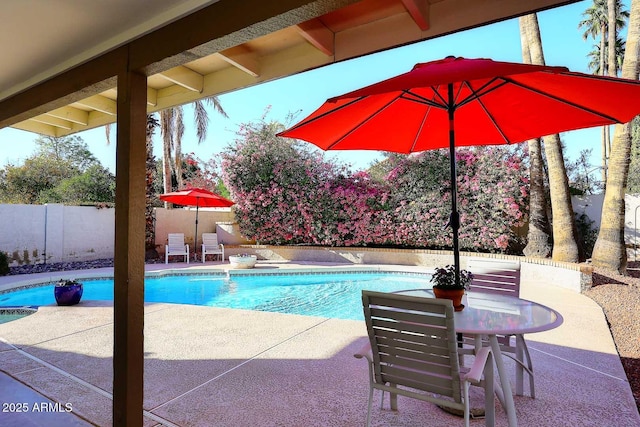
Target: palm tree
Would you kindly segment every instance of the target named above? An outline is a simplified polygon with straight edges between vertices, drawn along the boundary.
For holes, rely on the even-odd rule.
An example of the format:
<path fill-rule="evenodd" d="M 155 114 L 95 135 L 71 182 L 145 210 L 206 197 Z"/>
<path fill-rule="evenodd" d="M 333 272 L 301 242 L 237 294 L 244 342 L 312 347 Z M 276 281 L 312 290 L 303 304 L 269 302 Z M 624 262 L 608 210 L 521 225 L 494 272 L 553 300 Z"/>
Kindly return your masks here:
<path fill-rule="evenodd" d="M 544 173 L 541 144 L 541 138 L 536 138 L 528 141 L 528 146 L 530 161 L 530 180 L 529 225 L 527 237 L 527 245 L 522 252 L 527 256 L 543 258 L 547 258 L 551 253 L 552 248 L 549 222 L 547 214 L 547 201 L 544 186 Z M 531 57 L 529 49 L 529 41 L 527 35 L 527 25 L 532 25 L 528 21 L 531 16 L 519 18 L 519 22 L 524 63 L 531 63 Z"/>
<path fill-rule="evenodd" d="M 588 53 L 589 62 L 588 62 L 587 66 L 594 74 L 599 75 L 603 75 L 603 70 L 601 70 L 601 61 L 600 63 L 601 55 L 601 49 L 600 45 L 594 45 L 592 51 Z M 615 50 L 616 52 L 616 67 L 619 71 L 622 66 L 622 62 L 624 54 L 625 46 L 625 41 L 621 37 L 617 37 L 616 40 Z M 607 66 L 608 60 L 605 64 L 605 70 Z"/>
<path fill-rule="evenodd" d="M 620 0 L 607 0 L 607 12 L 608 16 L 607 29 L 607 52 L 608 56 L 607 61 L 608 76 L 617 77 L 618 72 L 615 51 L 615 44 L 617 37 L 618 30 L 617 19 L 617 13 L 620 9 Z"/>
<path fill-rule="evenodd" d="M 590 37 L 595 40 L 595 39 L 599 38 L 598 52 L 599 56 L 597 69 L 601 71 L 601 73 L 595 73 L 601 75 L 606 75 L 605 64 L 607 58 L 606 51 L 606 42 L 607 40 L 605 36 L 607 31 L 608 17 L 606 9 L 607 5 L 606 0 L 594 0 L 593 5 L 591 6 L 582 14 L 585 18 L 578 24 L 578 28 L 584 28 L 583 39 L 586 40 Z"/>
<path fill-rule="evenodd" d="M 580 251 L 577 242 L 577 230 L 574 217 L 568 180 L 564 163 L 561 141 L 558 134 L 544 137 L 545 150 L 549 171 L 549 181 L 552 211 L 553 248 L 552 253 L 552 259 L 559 261 L 578 262 L 580 258 Z M 539 28 L 536 13 L 522 17 L 522 22 L 528 43 L 531 62 L 537 65 L 545 65 Z"/>
<path fill-rule="evenodd" d="M 161 133 L 163 140 L 163 170 L 164 192 L 172 192 L 171 181 L 172 173 L 175 174 L 178 185 L 178 189 L 182 189 L 182 161 L 181 144 L 185 129 L 184 124 L 184 120 L 183 107 L 179 106 L 170 108 L 160 111 L 160 123 Z M 196 127 L 196 135 L 199 144 L 206 138 L 209 121 L 208 114 L 203 101 L 200 100 L 193 103 L 194 111 L 194 120 Z M 223 109 L 217 97 L 213 96 L 204 99 L 204 101 L 213 106 L 215 110 L 226 118 L 228 117 L 227 113 Z M 175 157 L 170 156 L 173 150 Z"/>
<path fill-rule="evenodd" d="M 602 212 L 601 224 L 592 258 L 594 266 L 608 268 L 622 273 L 626 273 L 627 255 L 624 237 L 625 194 L 628 178 L 632 139 L 631 135 L 632 123 L 622 125 L 616 125 L 614 135 L 609 166 L 610 170 L 608 176 Z M 637 79 L 640 51 L 640 0 L 631 0 L 629 24 L 625 51 L 622 69 L 622 78 Z"/>
<path fill-rule="evenodd" d="M 619 31 L 625 27 L 629 12 L 622 9 L 621 0 L 594 0 L 593 5 L 583 13 L 584 19 L 579 23 L 578 28 L 585 28 L 583 35 L 584 40 L 590 37 L 594 39 L 599 38 L 599 43 L 589 55 L 592 59 L 589 64 L 589 68 L 599 75 L 617 75 L 618 67 L 621 63 L 622 53 L 618 54 L 617 36 Z M 606 183 L 607 175 L 607 161 L 611 149 L 609 127 L 605 125 L 602 129 L 602 156 L 601 165 L 602 181 Z M 616 29 L 612 32 L 607 31 L 611 27 Z M 609 63 L 613 63 L 613 67 L 609 67 Z M 614 46 L 611 50 L 608 45 Z M 595 59 L 597 54 L 597 62 Z"/>
<path fill-rule="evenodd" d="M 155 246 L 155 232 L 153 210 L 153 198 L 156 197 L 153 185 L 155 170 L 155 159 L 153 153 L 153 145 L 152 138 L 155 130 L 159 125 L 158 121 L 151 115 L 147 115 L 146 134 L 146 183 L 145 218 L 145 251 L 146 249 L 145 259 L 156 259 L 158 256 Z"/>

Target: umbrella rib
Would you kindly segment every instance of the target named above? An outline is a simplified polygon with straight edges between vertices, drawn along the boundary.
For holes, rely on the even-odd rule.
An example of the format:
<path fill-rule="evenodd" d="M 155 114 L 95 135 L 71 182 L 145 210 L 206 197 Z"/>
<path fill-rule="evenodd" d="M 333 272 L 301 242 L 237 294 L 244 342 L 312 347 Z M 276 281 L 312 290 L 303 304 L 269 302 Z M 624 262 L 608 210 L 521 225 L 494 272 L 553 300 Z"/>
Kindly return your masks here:
<path fill-rule="evenodd" d="M 294 126 L 287 131 L 286 132 L 292 131 L 300 127 L 305 126 L 318 120 L 323 118 L 328 115 L 340 110 L 348 107 L 367 97 L 361 96 L 350 101 L 334 109 L 329 110 L 324 113 L 312 118 L 307 121 L 303 121 Z M 327 102 L 336 102 L 339 98 L 332 98 Z"/>
<path fill-rule="evenodd" d="M 337 139 L 332 143 L 325 148 L 325 150 L 330 150 L 339 143 L 357 130 L 363 126 L 381 112 L 387 108 L 392 104 L 398 99 L 402 97 L 401 96 L 392 99 L 376 110 L 363 120 L 356 126 L 352 128 L 346 133 Z M 358 99 L 365 98 L 363 97 Z M 334 111 L 339 110 L 335 109 Z"/>
<path fill-rule="evenodd" d="M 496 121 L 493 116 L 485 105 L 482 98 L 485 95 L 505 85 L 507 83 L 503 80 L 500 84 L 490 88 L 484 93 L 479 93 L 484 90 L 492 83 L 498 79 L 493 79 L 488 82 L 477 90 L 473 89 L 465 80 L 466 87 L 467 86 L 471 92 L 473 96 L 468 97 L 458 106 L 462 106 L 468 103 L 472 100 L 476 100 L 491 122 L 506 144 L 511 144 L 511 141 L 506 135 Z"/>
<path fill-rule="evenodd" d="M 462 81 L 454 98 L 457 100 L 464 86 L 466 86 L 470 91 L 472 93 L 460 102 L 455 102 L 451 105 L 456 109 L 484 96 L 489 93 L 507 84 L 503 79 L 498 85 L 492 86 L 491 85 L 500 79 L 494 78 L 489 81 L 477 89 L 472 88 L 468 81 Z M 439 93 L 439 86 L 436 88 L 432 88 L 435 97 L 436 97 L 442 102 L 440 103 L 415 93 L 410 90 L 403 90 L 401 98 L 417 102 L 422 102 L 428 105 L 446 110 L 450 108 L 449 104 L 445 98 Z"/>
<path fill-rule="evenodd" d="M 463 82 L 468 88 L 471 92 L 471 95 L 470 95 L 457 105 L 458 108 L 475 100 L 480 100 L 484 96 L 504 86 L 507 82 L 503 80 L 497 85 L 490 87 L 498 78 L 493 78 L 479 88 L 475 89 L 470 85 L 468 81 Z M 462 90 L 462 84 L 459 89 Z"/>
<path fill-rule="evenodd" d="M 581 105 L 567 100 L 558 96 L 540 90 L 513 80 L 507 77 L 504 77 L 505 81 L 506 81 L 514 85 L 530 91 L 539 95 L 546 97 L 564 104 L 589 113 L 605 119 L 609 120 L 615 123 L 623 123 L 616 118 L 587 107 Z"/>
<path fill-rule="evenodd" d="M 411 145 L 410 153 L 411 152 L 413 152 L 418 142 L 419 137 L 421 134 L 430 112 L 431 112 L 431 108 L 427 108 L 419 127 L 416 133 L 415 132 L 415 137 Z"/>
<path fill-rule="evenodd" d="M 441 99 L 442 103 L 438 103 L 431 99 L 425 97 L 421 95 L 415 93 L 410 90 L 403 90 L 400 98 L 415 102 L 423 103 L 433 107 L 447 110 L 446 100 L 439 94 L 437 90 L 432 91 Z"/>
<path fill-rule="evenodd" d="M 481 98 L 478 98 L 478 102 L 482 109 L 490 120 L 490 121 L 502 137 L 506 144 L 511 144 L 512 141 L 508 138 L 496 121 L 493 116 L 487 108 Z"/>

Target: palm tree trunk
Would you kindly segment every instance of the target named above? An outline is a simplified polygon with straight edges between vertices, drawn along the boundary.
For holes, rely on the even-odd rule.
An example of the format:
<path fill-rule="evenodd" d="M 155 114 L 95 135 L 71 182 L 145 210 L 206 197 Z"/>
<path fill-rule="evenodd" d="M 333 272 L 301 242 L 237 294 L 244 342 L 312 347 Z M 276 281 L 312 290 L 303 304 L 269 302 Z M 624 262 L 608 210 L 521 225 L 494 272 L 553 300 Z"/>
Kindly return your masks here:
<path fill-rule="evenodd" d="M 171 159 L 171 150 L 173 143 L 173 108 L 160 111 L 160 121 L 161 133 L 163 144 L 163 155 L 162 159 L 163 171 L 163 183 L 164 193 L 168 193 L 172 191 L 172 185 L 171 174 L 172 170 Z M 163 206 L 168 209 L 174 206 L 170 203 L 165 201 Z"/>
<path fill-rule="evenodd" d="M 178 189 L 181 190 L 183 189 L 183 175 L 182 160 L 181 147 L 182 137 L 184 134 L 184 129 L 183 108 L 178 108 L 180 109 L 176 109 L 175 126 L 174 145 L 174 149 L 175 159 L 174 161 L 177 184 Z"/>
<path fill-rule="evenodd" d="M 604 125 L 602 131 L 602 173 L 601 173 L 603 184 L 606 185 L 607 171 L 607 165 L 610 149 L 610 136 L 609 125 Z M 608 64 L 606 52 L 607 41 L 605 30 L 607 27 L 604 22 L 601 23 L 600 46 L 600 75 L 605 76 L 608 72 Z"/>
<path fill-rule="evenodd" d="M 184 124 L 184 111 L 182 107 L 175 107 L 160 111 L 162 125 L 161 129 L 163 138 L 163 167 L 165 192 L 171 191 L 171 171 L 175 174 L 177 182 L 177 189 L 182 190 L 184 185 L 183 181 L 181 144 L 185 129 Z M 199 145 L 206 137 L 209 122 L 208 115 L 202 101 L 196 101 L 193 103 L 194 111 L 194 118 L 196 125 L 196 134 Z M 216 96 L 205 98 L 205 100 L 213 105 L 214 109 L 225 117 L 228 117 Z M 174 157 L 171 156 L 172 150 L 174 151 Z"/>
<path fill-rule="evenodd" d="M 626 273 L 627 255 L 624 237 L 625 194 L 628 177 L 632 139 L 631 134 L 631 123 L 622 125 L 616 125 L 609 162 L 609 170 L 602 212 L 600 229 L 593 253 L 593 265 L 616 270 L 621 273 Z M 631 0 L 630 15 L 625 53 L 622 69 L 622 77 L 632 79 L 638 79 L 638 64 L 640 49 L 640 0 Z"/>
<path fill-rule="evenodd" d="M 158 124 L 154 117 L 149 115 L 147 116 L 146 137 L 146 189 L 145 212 L 145 259 L 155 259 L 159 256 L 156 251 L 155 240 L 155 229 L 154 212 L 152 200 L 155 195 L 153 184 L 155 172 L 155 158 L 153 154 L 153 147 L 152 136 Z"/>
<path fill-rule="evenodd" d="M 580 258 L 580 251 L 577 242 L 577 230 L 570 195 L 568 182 L 560 139 L 558 134 L 544 137 L 545 151 L 549 169 L 549 179 L 552 213 L 553 248 L 552 259 L 557 261 L 578 262 Z M 527 36 L 532 63 L 539 65 L 545 65 L 539 28 L 536 13 L 524 17 Z"/>
<path fill-rule="evenodd" d="M 544 187 L 544 172 L 542 156 L 541 142 L 540 138 L 528 140 L 528 146 L 530 161 L 529 173 L 530 171 L 529 224 L 527 238 L 527 244 L 523 251 L 524 255 L 531 257 L 546 258 L 550 256 L 552 250 L 550 228 L 547 213 L 547 202 Z M 523 58 L 523 63 L 531 63 L 531 57 L 529 49 L 529 43 L 526 26 L 528 22 L 521 17 L 519 20 Z"/>
<path fill-rule="evenodd" d="M 617 19 L 617 9 L 616 4 L 618 0 L 607 0 L 607 23 L 606 27 L 607 31 L 607 41 L 606 45 L 607 65 L 602 74 L 614 77 L 617 77 L 617 68 L 616 47 L 617 27 L 616 23 Z M 605 161 L 609 158 L 611 150 L 611 140 L 610 127 L 605 125 L 605 145 L 603 154 Z M 606 181 L 606 170 L 604 173 Z"/>
<path fill-rule="evenodd" d="M 604 186 L 606 184 L 607 176 L 607 164 L 608 142 L 609 126 L 602 126 L 602 133 L 601 137 L 602 141 L 601 146 L 602 151 L 601 170 L 601 179 Z"/>
<path fill-rule="evenodd" d="M 616 6 L 617 0 L 607 0 L 607 13 L 608 17 L 607 30 L 607 42 L 608 66 L 607 70 L 609 76 L 617 77 L 616 43 L 617 29 L 616 20 L 617 22 L 617 8 Z"/>

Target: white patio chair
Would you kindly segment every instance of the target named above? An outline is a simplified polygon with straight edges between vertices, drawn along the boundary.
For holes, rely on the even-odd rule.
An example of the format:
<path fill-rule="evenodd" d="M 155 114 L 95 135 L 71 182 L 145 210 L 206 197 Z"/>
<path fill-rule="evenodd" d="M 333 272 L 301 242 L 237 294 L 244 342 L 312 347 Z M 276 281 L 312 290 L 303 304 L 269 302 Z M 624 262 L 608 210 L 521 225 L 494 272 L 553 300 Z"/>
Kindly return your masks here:
<path fill-rule="evenodd" d="M 453 306 L 450 300 L 426 298 L 362 290 L 362 297 L 365 318 L 370 344 L 354 357 L 368 359 L 370 386 L 366 427 L 370 424 L 374 388 L 391 394 L 391 410 L 397 410 L 397 394 L 434 403 L 438 405 L 463 411 L 465 426 L 469 426 L 470 413 L 469 402 L 469 385 L 477 385 L 485 388 L 485 422 L 489 427 L 495 424 L 493 361 L 491 349 L 487 347 L 481 348 L 468 372 L 461 375 L 457 351 Z"/>
<path fill-rule="evenodd" d="M 469 258 L 467 262 L 467 270 L 473 273 L 474 277 L 470 286 L 471 291 L 500 294 L 519 297 L 520 289 L 520 262 L 516 260 L 510 260 L 487 258 Z M 516 395 L 523 395 L 523 370 L 528 373 L 531 398 L 535 398 L 534 375 L 532 363 L 529 351 L 523 335 L 497 335 L 502 354 L 516 361 Z M 464 335 L 463 341 L 467 347 L 473 346 L 474 337 Z M 513 337 L 516 343 L 511 343 Z"/>
<path fill-rule="evenodd" d="M 202 262 L 205 263 L 207 253 L 215 256 L 216 255 L 220 255 L 222 262 L 225 258 L 224 253 L 224 245 L 218 242 L 217 233 L 203 233 L 202 236 L 203 243 L 202 244 Z"/>
<path fill-rule="evenodd" d="M 165 263 L 168 264 L 169 256 L 184 256 L 187 264 L 189 264 L 189 245 L 184 243 L 184 233 L 169 233 L 168 236 L 168 243 L 165 247 Z"/>

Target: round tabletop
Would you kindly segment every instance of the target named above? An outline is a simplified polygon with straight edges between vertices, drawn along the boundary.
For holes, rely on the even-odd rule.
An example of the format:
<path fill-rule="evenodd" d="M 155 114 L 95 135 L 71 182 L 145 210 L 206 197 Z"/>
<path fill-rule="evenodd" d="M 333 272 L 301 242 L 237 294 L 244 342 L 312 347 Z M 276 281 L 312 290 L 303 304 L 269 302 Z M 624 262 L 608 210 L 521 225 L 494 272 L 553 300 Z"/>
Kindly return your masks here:
<path fill-rule="evenodd" d="M 502 335 L 521 334 L 539 332 L 556 328 L 562 324 L 563 318 L 557 311 L 537 303 L 512 296 L 493 293 L 467 291 L 462 302 L 465 306 L 463 310 L 455 313 L 455 332 L 471 334 Z M 429 289 L 412 289 L 395 292 L 404 295 L 419 296 L 427 298 L 434 298 L 433 290 Z"/>

